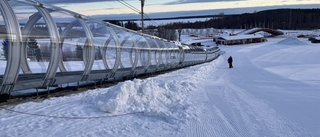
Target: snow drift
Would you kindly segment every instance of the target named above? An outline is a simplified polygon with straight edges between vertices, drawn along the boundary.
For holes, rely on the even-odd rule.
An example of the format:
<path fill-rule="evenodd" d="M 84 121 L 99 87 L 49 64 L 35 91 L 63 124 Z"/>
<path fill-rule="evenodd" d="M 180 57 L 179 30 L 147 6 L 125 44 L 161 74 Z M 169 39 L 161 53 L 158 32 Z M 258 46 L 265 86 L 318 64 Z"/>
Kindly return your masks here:
<path fill-rule="evenodd" d="M 289 37 L 283 40 L 278 42 L 278 44 L 283 45 L 289 45 L 293 46 L 304 45 L 308 45 L 308 43 L 300 40 L 294 37 Z"/>
<path fill-rule="evenodd" d="M 174 120 L 185 119 L 188 115 L 186 110 L 188 109 L 190 104 L 187 99 L 187 95 L 186 93 L 193 90 L 195 86 L 192 86 L 192 83 L 175 81 L 158 81 L 151 79 L 140 80 L 138 79 L 133 79 L 135 80 L 123 82 L 109 89 L 107 93 L 97 96 L 97 107 L 102 111 L 115 114 L 122 113 L 142 113 L 149 116 L 162 117 L 169 121 Z"/>

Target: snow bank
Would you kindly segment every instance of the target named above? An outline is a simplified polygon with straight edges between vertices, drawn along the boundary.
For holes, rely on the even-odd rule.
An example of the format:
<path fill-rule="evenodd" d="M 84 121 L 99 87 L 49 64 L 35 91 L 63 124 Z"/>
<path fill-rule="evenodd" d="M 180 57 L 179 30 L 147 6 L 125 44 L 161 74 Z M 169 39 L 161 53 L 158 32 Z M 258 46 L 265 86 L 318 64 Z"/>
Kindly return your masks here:
<path fill-rule="evenodd" d="M 291 46 L 298 45 L 308 45 L 308 43 L 301 41 L 298 39 L 293 37 L 289 37 L 279 42 L 278 43 L 278 44 L 285 45 L 293 45 Z"/>
<path fill-rule="evenodd" d="M 148 137 L 152 136 L 167 137 L 188 137 L 199 136 L 210 137 L 221 136 L 236 137 L 240 136 L 249 137 L 253 136 L 264 137 L 299 137 L 320 136 L 320 113 L 319 108 L 320 74 L 319 70 L 320 64 L 320 48 L 312 44 L 297 46 L 276 44 L 285 38 L 268 38 L 268 42 L 254 44 L 246 46 L 223 46 L 219 47 L 226 53 L 212 62 L 181 69 L 155 77 L 142 80 L 137 79 L 120 83 L 113 87 L 97 89 L 62 97 L 54 97 L 43 100 L 37 100 L 15 105 L 2 105 L 0 109 L 0 136 L 8 137 L 17 136 L 31 137 L 38 136 L 101 136 L 120 137 L 127 136 Z M 233 56 L 235 60 L 233 69 L 228 69 L 226 60 L 229 55 Z"/>
<path fill-rule="evenodd" d="M 183 82 L 175 81 L 157 81 L 150 79 L 141 80 L 137 79 L 132 80 L 134 81 L 126 81 L 119 84 L 109 89 L 108 92 L 97 97 L 97 107 L 102 111 L 109 113 L 140 113 L 144 114 L 148 116 L 165 118 L 164 119 L 169 122 L 174 122 L 171 120 L 182 120 L 187 118 L 188 116 L 187 110 L 190 104 L 190 103 L 187 99 L 187 93 L 193 89 L 192 83 Z"/>

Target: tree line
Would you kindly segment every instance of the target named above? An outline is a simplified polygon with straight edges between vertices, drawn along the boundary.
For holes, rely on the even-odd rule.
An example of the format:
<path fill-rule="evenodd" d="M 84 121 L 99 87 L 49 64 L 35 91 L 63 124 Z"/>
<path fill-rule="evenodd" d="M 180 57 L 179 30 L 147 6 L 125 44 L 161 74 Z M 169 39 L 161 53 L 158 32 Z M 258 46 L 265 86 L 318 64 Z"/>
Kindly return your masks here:
<path fill-rule="evenodd" d="M 258 12 L 238 14 L 226 15 L 222 12 L 217 15 L 212 15 L 211 19 L 205 21 L 187 22 L 176 22 L 158 26 L 148 26 L 145 28 L 145 32 L 163 38 L 171 40 L 176 40 L 175 33 L 177 32 L 174 30 L 189 29 L 203 29 L 207 28 L 226 29 L 249 29 L 257 27 L 266 28 L 278 29 L 297 30 L 303 30 L 320 29 L 320 9 L 276 9 L 272 10 L 266 10 Z M 123 20 L 113 20 L 109 22 L 129 29 L 136 30 L 136 31 L 141 29 L 138 24 L 133 21 L 127 21 L 127 23 Z M 193 16 L 190 18 L 199 18 L 204 16 L 197 17 Z M 206 15 L 207 18 L 210 15 Z"/>
<path fill-rule="evenodd" d="M 256 27 L 270 28 L 277 29 L 297 30 L 301 30 L 320 29 L 320 9 L 276 9 L 274 10 L 267 10 L 258 12 L 228 15 L 224 15 L 224 13 L 220 13 L 217 17 L 210 19 L 206 21 L 201 21 L 190 23 L 173 23 L 164 25 L 163 27 L 171 29 L 184 28 L 202 29 L 206 28 L 229 29 L 248 29 Z"/>

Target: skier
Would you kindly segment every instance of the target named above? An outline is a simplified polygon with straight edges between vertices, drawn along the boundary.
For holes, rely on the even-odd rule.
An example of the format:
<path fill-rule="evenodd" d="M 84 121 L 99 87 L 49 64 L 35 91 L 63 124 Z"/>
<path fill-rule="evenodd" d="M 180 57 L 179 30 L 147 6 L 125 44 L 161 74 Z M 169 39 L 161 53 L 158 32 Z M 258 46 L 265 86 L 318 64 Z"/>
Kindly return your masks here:
<path fill-rule="evenodd" d="M 233 62 L 232 56 L 230 56 L 227 61 L 229 65 L 230 70 L 232 68 L 233 68 L 232 62 Z"/>

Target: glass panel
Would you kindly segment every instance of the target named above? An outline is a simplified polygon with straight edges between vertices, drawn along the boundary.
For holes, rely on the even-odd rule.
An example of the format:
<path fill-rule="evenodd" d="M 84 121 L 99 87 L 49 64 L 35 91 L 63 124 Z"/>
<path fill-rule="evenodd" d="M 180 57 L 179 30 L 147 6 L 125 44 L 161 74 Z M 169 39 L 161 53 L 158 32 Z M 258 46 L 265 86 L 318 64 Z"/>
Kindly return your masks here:
<path fill-rule="evenodd" d="M 65 68 L 66 66 L 67 71 L 82 71 L 85 69 L 84 60 L 84 50 L 83 50 L 87 39 L 84 31 L 83 28 L 78 21 L 74 21 L 76 22 L 74 26 L 69 30 L 64 30 L 66 34 L 65 35 L 63 38 L 62 45 L 62 57 Z"/>
<path fill-rule="evenodd" d="M 50 37 L 48 31 L 49 31 L 45 24 L 44 20 L 42 19 L 41 19 L 32 27 L 30 35 L 26 42 L 27 50 L 27 57 L 29 62 L 28 62 L 32 72 L 35 73 L 45 73 L 48 67 L 49 61 L 50 61 L 51 51 L 51 46 Z"/>
<path fill-rule="evenodd" d="M 111 34 L 110 30 L 111 28 L 106 26 L 106 24 L 92 23 L 87 22 L 93 34 L 95 46 L 95 57 L 93 70 L 102 69 L 112 69 L 116 63 L 117 48 L 116 43 L 114 38 Z"/>
<path fill-rule="evenodd" d="M 0 75 L 3 75 L 5 71 L 7 63 L 8 48 L 9 44 L 7 37 L 6 25 L 3 18 L 1 11 L 0 13 L 0 43 L 1 41 L 0 48 Z M 0 82 L 1 80 L 2 76 L 1 78 L 0 76 Z"/>
<path fill-rule="evenodd" d="M 179 60 L 179 54 L 177 45 L 174 45 L 176 44 L 172 42 L 168 44 L 170 44 L 170 62 L 173 63 L 178 63 L 179 62 L 178 58 Z"/>
<path fill-rule="evenodd" d="M 161 48 L 161 52 L 160 55 L 161 53 L 160 57 L 161 55 L 161 60 L 160 64 L 167 64 L 167 46 L 166 46 L 164 41 L 158 40 L 157 41 L 157 42 L 159 46 L 160 50 Z"/>
<path fill-rule="evenodd" d="M 147 39 L 150 46 L 151 52 L 151 57 L 150 55 L 151 59 L 151 65 L 157 65 L 158 62 L 160 57 L 159 56 L 160 54 L 158 45 L 156 41 L 154 41 L 156 40 L 148 37 L 145 38 Z"/>
<path fill-rule="evenodd" d="M 49 63 L 51 55 L 51 43 L 48 29 L 45 22 L 42 18 L 42 17 L 35 8 L 34 6 L 23 3 L 13 1 L 9 1 L 13 9 L 17 16 L 18 22 L 19 22 L 22 29 L 23 40 L 23 44 L 22 45 L 24 49 L 23 53 L 24 52 L 26 52 L 26 58 L 28 65 L 33 73 L 45 73 L 47 70 Z"/>
<path fill-rule="evenodd" d="M 104 65 L 103 56 L 104 52 L 105 52 L 107 47 L 106 43 L 108 40 L 110 36 L 109 28 L 108 28 L 103 24 L 102 24 L 95 22 L 90 21 L 86 21 L 88 27 L 89 27 L 93 34 L 94 46 L 94 52 L 95 56 L 94 57 L 94 61 L 93 65 L 92 70 L 102 70 L 106 69 L 106 66 Z M 112 59 L 115 60 L 115 59 L 116 58 Z"/>
<path fill-rule="evenodd" d="M 186 56 L 185 57 L 185 61 L 192 61 L 193 57 L 192 53 L 191 55 L 192 49 L 192 47 L 188 47 L 185 51 Z"/>
<path fill-rule="evenodd" d="M 84 30 L 83 26 L 81 25 L 77 19 L 70 15 L 63 12 L 55 11 L 57 12 L 51 12 L 51 15 L 55 21 L 59 30 L 62 42 L 61 41 L 62 54 L 62 58 L 63 64 L 67 72 L 68 71 L 82 71 L 85 69 L 84 58 L 84 47 L 87 41 L 87 37 Z"/>
<path fill-rule="evenodd" d="M 138 34 L 134 34 L 134 36 L 136 40 L 138 48 L 140 51 L 140 61 L 139 65 L 144 66 L 149 66 L 150 64 L 149 59 L 149 55 L 150 49 L 148 44 L 145 38 L 142 36 Z"/>
<path fill-rule="evenodd" d="M 129 32 L 128 32 L 125 30 L 117 28 L 112 29 L 116 32 L 118 39 L 120 43 L 121 49 L 121 60 L 120 58 L 121 63 L 120 67 L 126 68 L 131 67 L 133 67 L 134 64 L 137 63 L 138 59 L 137 52 L 135 45 L 136 46 L 134 42 L 135 42 L 135 39 L 133 39 L 132 34 Z"/>
<path fill-rule="evenodd" d="M 56 12 L 51 12 L 51 15 L 56 22 L 58 29 L 59 30 L 62 42 L 61 41 L 62 56 L 62 60 L 66 71 L 82 71 L 85 69 L 84 58 L 85 55 L 84 50 L 85 45 L 87 42 L 87 37 L 83 27 L 78 21 L 77 19 L 70 15 L 58 11 Z"/>
<path fill-rule="evenodd" d="M 164 44 L 165 44 L 167 48 L 166 55 L 166 60 L 167 62 L 165 63 L 169 64 L 174 63 L 172 61 L 174 60 L 173 57 L 172 53 L 173 54 L 172 50 L 173 51 L 172 43 L 170 42 L 164 42 Z"/>
<path fill-rule="evenodd" d="M 161 62 L 161 50 L 162 49 L 158 48 L 154 51 L 155 53 L 154 52 L 155 56 L 154 54 L 155 57 L 155 62 L 159 65 Z"/>
<path fill-rule="evenodd" d="M 174 63 L 175 58 L 174 53 L 173 47 L 171 43 L 168 42 L 167 44 L 169 48 L 168 54 L 169 58 L 169 63 L 172 63 L 170 64 Z"/>
<path fill-rule="evenodd" d="M 115 40 L 112 38 L 110 42 L 106 43 L 106 48 L 103 53 L 104 54 L 106 55 L 106 63 L 108 67 L 109 68 L 111 68 L 109 69 L 113 68 L 116 62 L 116 46 L 117 48 Z"/>

